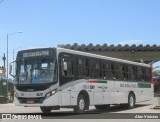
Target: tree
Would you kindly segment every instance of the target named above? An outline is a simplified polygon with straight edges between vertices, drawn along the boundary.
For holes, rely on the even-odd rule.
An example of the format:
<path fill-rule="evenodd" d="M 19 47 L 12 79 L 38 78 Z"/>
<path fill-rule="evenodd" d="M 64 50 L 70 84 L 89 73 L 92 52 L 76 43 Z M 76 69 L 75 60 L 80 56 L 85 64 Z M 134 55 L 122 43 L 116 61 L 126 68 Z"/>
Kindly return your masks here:
<path fill-rule="evenodd" d="M 158 70 L 154 70 L 153 72 L 154 76 L 160 75 L 160 71 Z"/>

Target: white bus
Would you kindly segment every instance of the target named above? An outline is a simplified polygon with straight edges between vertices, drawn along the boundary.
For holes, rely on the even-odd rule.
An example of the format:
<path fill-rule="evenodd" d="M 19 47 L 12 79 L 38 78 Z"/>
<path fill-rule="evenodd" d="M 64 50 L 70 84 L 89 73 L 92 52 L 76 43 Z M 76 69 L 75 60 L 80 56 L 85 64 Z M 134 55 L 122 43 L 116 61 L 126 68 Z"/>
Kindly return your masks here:
<path fill-rule="evenodd" d="M 40 107 L 42 112 L 46 113 L 62 108 L 73 108 L 75 112 L 83 112 L 89 109 L 89 106 L 95 106 L 96 109 L 105 109 L 111 105 L 122 104 L 126 104 L 130 108 L 134 108 L 136 103 L 152 99 L 154 90 L 153 89 L 152 67 L 148 64 L 134 62 L 120 59 L 103 56 L 72 50 L 60 48 L 39 48 L 35 49 L 23 50 L 18 52 L 16 60 L 10 64 L 10 73 L 15 79 L 15 96 L 14 101 L 16 105 L 23 106 L 36 107 Z M 15 75 L 12 72 L 12 67 L 13 63 L 16 66 Z"/>

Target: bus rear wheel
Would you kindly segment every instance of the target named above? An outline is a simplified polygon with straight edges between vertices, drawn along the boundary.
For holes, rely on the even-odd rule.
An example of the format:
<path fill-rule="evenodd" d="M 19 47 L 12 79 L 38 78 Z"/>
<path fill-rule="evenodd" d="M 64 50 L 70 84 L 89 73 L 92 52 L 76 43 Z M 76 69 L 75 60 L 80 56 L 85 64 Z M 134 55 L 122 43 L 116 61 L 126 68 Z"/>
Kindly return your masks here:
<path fill-rule="evenodd" d="M 87 100 L 85 96 L 82 94 L 80 94 L 77 99 L 77 105 L 78 106 L 74 107 L 74 112 L 79 113 L 83 113 L 86 109 L 88 106 L 87 107 L 88 103 L 87 105 Z"/>
<path fill-rule="evenodd" d="M 132 93 L 130 93 L 128 97 L 128 108 L 131 109 L 135 107 L 135 95 Z"/>
<path fill-rule="evenodd" d="M 50 113 L 52 109 L 51 107 L 43 107 L 41 106 L 40 108 L 43 113 Z"/>

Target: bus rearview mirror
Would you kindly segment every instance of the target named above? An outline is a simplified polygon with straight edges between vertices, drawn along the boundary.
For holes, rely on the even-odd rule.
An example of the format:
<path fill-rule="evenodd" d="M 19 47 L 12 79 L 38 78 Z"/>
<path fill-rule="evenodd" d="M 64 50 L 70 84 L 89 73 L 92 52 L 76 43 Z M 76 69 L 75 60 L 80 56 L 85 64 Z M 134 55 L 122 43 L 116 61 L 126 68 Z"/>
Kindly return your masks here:
<path fill-rule="evenodd" d="M 11 62 L 9 66 L 9 74 L 13 77 L 15 77 L 14 73 L 13 73 L 15 61 L 13 62 Z"/>
<path fill-rule="evenodd" d="M 12 74 L 12 65 L 10 63 L 9 69 L 9 73 Z"/>

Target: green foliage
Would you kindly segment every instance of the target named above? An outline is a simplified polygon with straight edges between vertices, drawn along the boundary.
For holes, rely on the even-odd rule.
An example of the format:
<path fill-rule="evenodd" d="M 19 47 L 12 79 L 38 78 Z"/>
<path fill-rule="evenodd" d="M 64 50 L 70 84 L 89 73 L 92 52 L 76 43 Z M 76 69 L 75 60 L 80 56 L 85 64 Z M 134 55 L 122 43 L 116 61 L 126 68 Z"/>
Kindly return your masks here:
<path fill-rule="evenodd" d="M 160 75 L 160 71 L 158 70 L 154 70 L 153 72 L 154 76 L 156 76 Z"/>

